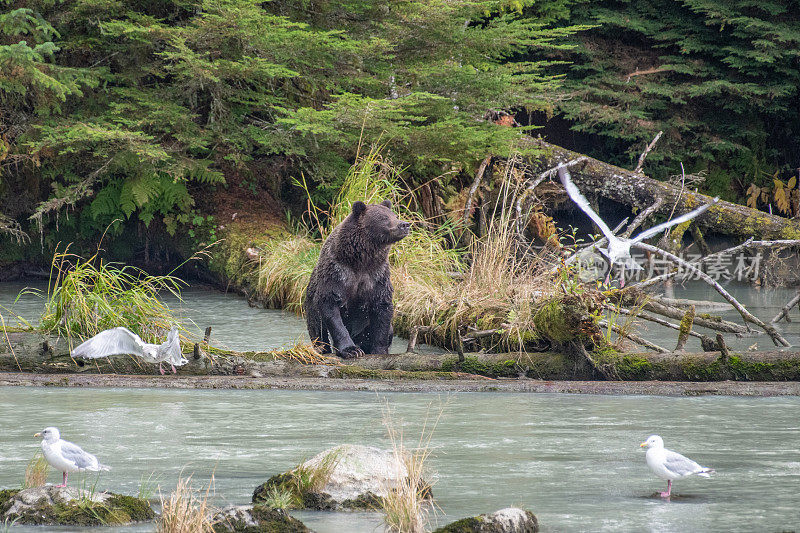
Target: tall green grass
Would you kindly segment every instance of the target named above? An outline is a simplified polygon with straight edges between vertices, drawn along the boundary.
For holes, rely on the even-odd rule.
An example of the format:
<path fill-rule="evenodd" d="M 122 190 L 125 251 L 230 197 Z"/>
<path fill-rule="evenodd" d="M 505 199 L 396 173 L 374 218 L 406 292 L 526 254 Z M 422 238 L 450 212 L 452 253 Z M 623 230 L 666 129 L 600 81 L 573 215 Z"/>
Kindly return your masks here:
<path fill-rule="evenodd" d="M 69 253 L 68 248 L 62 252 L 56 252 L 53 258 L 44 309 L 39 326 L 42 331 L 67 337 L 70 343 L 93 336 L 106 329 L 121 326 L 127 327 L 149 342 L 162 341 L 164 332 L 178 321 L 168 307 L 161 301 L 160 296 L 168 293 L 180 298 L 180 289 L 186 283 L 171 275 L 153 276 L 138 268 L 103 262 L 96 254 L 88 259 Z"/>

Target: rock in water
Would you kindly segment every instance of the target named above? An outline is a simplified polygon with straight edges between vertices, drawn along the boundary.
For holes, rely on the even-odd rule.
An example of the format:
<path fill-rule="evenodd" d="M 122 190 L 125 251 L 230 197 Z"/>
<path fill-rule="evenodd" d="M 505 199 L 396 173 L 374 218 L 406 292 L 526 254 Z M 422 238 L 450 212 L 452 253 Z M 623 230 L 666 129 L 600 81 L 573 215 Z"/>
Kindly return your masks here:
<path fill-rule="evenodd" d="M 273 491 L 283 491 L 291 493 L 293 497 L 293 507 L 324 510 L 339 509 L 373 509 L 380 506 L 380 502 L 390 488 L 398 486 L 399 482 L 407 478 L 408 474 L 405 464 L 396 458 L 393 451 L 360 445 L 340 445 L 322 452 L 308 460 L 292 471 L 274 476 L 254 490 L 253 503 L 266 501 Z"/>
<path fill-rule="evenodd" d="M 513 507 L 509 507 L 490 514 L 485 514 L 474 517 L 461 519 L 436 530 L 434 533 L 535 533 L 539 531 L 537 517 L 530 511 Z"/>
<path fill-rule="evenodd" d="M 285 510 L 275 509 L 264 505 L 246 506 L 237 506 L 233 505 L 222 510 L 214 516 L 214 533 L 269 533 L 273 532 L 290 533 L 309 533 L 312 531 L 300 521 L 289 515 Z"/>
<path fill-rule="evenodd" d="M 17 491 L 0 491 L 0 519 L 19 524 L 50 525 L 78 525 L 83 526 L 122 525 L 154 519 L 155 514 L 146 500 L 133 497 L 103 492 L 92 492 L 71 487 L 58 487 L 50 486 L 30 488 Z"/>

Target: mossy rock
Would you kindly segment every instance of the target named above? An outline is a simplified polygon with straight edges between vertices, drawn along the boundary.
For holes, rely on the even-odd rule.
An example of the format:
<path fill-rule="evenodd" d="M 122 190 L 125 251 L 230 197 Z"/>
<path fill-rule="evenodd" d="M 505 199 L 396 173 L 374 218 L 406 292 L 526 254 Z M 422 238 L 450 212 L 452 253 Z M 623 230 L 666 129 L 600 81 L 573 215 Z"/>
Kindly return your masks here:
<path fill-rule="evenodd" d="M 232 506 L 222 510 L 214 516 L 214 533 L 304 533 L 312 531 L 300 521 L 288 514 L 285 510 L 277 509 L 264 505 L 257 505 L 253 506 Z"/>
<path fill-rule="evenodd" d="M 94 493 L 76 488 L 47 486 L 26 489 L 19 491 L 1 491 L 0 496 L 0 518 L 14 522 L 18 524 L 87 526 L 122 525 L 154 519 L 155 514 L 147 501 L 135 497 L 108 493 Z"/>
<path fill-rule="evenodd" d="M 539 531 L 538 521 L 535 515 L 530 511 L 512 507 L 499 510 L 491 514 L 487 514 L 461 519 L 434 531 L 434 533 L 535 533 Z"/>
<path fill-rule="evenodd" d="M 378 510 L 390 487 L 396 486 L 408 476 L 405 465 L 398 461 L 392 451 L 358 445 L 340 445 L 327 450 L 308 460 L 292 471 L 273 476 L 254 490 L 252 501 L 256 504 L 269 503 L 273 493 L 290 494 L 289 508 L 319 510 Z M 423 481 L 427 497 L 431 497 L 427 483 Z"/>
<path fill-rule="evenodd" d="M 0 492 L 0 517 L 4 514 L 6 510 L 6 503 L 14 496 L 19 492 L 19 490 L 11 489 L 2 489 Z"/>

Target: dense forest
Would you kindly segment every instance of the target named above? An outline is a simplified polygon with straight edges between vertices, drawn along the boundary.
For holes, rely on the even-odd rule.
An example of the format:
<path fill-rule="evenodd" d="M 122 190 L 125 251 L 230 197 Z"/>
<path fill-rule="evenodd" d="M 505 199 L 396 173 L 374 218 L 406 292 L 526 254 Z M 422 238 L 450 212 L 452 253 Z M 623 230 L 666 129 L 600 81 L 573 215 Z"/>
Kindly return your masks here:
<path fill-rule="evenodd" d="M 298 215 L 306 206 L 306 190 L 318 204 L 333 200 L 359 147 L 377 143 L 398 168 L 409 191 L 429 182 L 444 204 L 468 183 L 487 154 L 504 157 L 520 149 L 520 136 L 540 134 L 557 144 L 630 169 L 659 130 L 664 134 L 647 159 L 646 174 L 663 179 L 684 169 L 703 178 L 701 190 L 787 217 L 798 216 L 800 147 L 800 2 L 675 0 L 395 1 L 109 0 L 4 0 L 0 23 L 0 241 L 5 261 L 25 258 L 60 242 L 95 242 L 107 228 L 114 255 L 126 261 L 142 247 L 129 245 L 144 232 L 154 236 L 184 235 L 192 246 L 213 237 L 216 212 L 229 196 L 253 200 L 239 205 L 281 220 Z"/>

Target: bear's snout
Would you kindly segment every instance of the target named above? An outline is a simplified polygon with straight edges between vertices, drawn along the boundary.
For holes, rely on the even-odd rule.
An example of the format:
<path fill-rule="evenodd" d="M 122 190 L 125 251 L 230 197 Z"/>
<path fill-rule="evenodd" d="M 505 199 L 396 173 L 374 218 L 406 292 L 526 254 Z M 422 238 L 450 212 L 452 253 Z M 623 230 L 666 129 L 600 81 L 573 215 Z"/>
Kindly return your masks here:
<path fill-rule="evenodd" d="M 410 231 L 412 225 L 408 222 L 403 221 L 398 224 L 398 228 L 407 235 Z"/>

